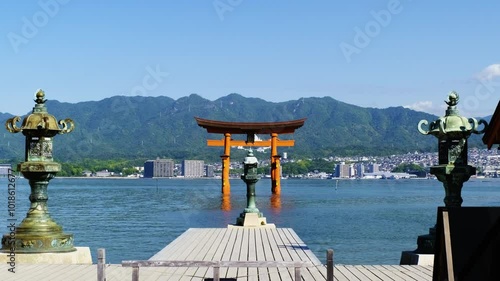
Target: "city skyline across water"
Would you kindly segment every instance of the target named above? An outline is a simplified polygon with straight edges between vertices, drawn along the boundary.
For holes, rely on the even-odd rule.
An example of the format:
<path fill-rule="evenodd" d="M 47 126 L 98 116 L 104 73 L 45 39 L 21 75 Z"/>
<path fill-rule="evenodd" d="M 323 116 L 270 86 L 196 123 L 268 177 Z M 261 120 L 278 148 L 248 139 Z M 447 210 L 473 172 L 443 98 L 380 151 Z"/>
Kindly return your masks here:
<path fill-rule="evenodd" d="M 364 173 L 388 173 L 402 164 L 415 164 L 425 169 L 438 164 L 438 156 L 437 152 L 407 152 L 409 153 L 386 156 L 373 156 L 327 157 L 323 159 L 329 162 L 338 163 L 332 171 L 322 171 L 321 174 L 311 171 L 304 175 L 299 175 L 313 178 L 326 178 L 330 177 L 347 178 L 362 178 Z M 198 165 L 205 165 L 205 171 L 210 170 L 210 176 L 204 174 L 199 167 L 197 172 L 188 177 L 213 177 L 219 174 L 222 166 L 222 162 L 206 162 L 203 160 L 191 160 L 185 159 L 180 161 L 176 161 L 170 158 L 162 159 L 159 158 L 155 160 L 147 160 L 144 167 L 149 165 L 151 170 L 147 177 L 171 177 L 184 176 L 183 171 L 185 161 L 198 163 Z M 469 149 L 469 164 L 476 167 L 480 176 L 486 176 L 490 177 L 497 176 L 500 172 L 500 156 L 497 149 L 475 149 Z M 169 164 L 164 173 L 153 176 L 153 164 L 157 161 Z M 270 160 L 266 157 L 259 156 L 259 167 L 269 167 Z M 242 169 L 242 165 L 241 161 L 230 161 L 231 169 Z M 296 162 L 298 160 L 286 157 L 281 158 L 283 164 Z M 339 166 L 344 166 L 345 171 L 340 174 L 337 170 Z M 282 153 L 287 156 L 287 151 Z M 218 169 L 218 174 L 213 171 Z M 285 174 L 286 178 L 291 175 Z M 139 169 L 142 167 L 135 167 Z"/>

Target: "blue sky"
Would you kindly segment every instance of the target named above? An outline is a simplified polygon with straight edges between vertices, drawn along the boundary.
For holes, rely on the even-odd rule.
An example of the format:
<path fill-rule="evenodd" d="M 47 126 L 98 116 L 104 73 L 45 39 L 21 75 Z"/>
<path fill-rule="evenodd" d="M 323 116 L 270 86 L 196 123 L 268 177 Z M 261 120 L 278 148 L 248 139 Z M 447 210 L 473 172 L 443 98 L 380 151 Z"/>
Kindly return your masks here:
<path fill-rule="evenodd" d="M 28 1 L 2 0 L 0 4 L 0 98 L 0 111 L 23 115 L 31 109 L 35 92 L 39 87 L 45 90 L 47 98 L 67 102 L 98 100 L 117 95 L 168 96 L 175 99 L 194 93 L 211 100 L 233 93 L 277 102 L 314 96 L 319 97 L 329 96 L 341 101 L 365 107 L 405 106 L 439 115 L 444 115 L 444 102 L 449 91 L 456 90 L 461 96 L 460 112 L 467 116 L 483 116 L 492 114 L 500 98 L 500 2 L 391 0 L 353 1 L 218 0 L 196 1 L 118 1 L 50 0 Z"/>

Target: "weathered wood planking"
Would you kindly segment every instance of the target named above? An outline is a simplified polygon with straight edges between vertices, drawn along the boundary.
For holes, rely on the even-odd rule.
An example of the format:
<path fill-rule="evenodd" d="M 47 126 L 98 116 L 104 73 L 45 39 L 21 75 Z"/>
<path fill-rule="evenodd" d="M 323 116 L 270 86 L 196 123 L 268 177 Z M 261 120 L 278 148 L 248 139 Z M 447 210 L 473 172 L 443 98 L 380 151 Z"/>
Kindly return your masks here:
<path fill-rule="evenodd" d="M 200 244 L 199 247 L 195 248 L 189 256 L 184 259 L 186 260 L 203 260 L 204 257 L 209 250 L 211 245 L 215 242 L 217 235 L 217 229 L 210 229 L 206 234 L 204 238 L 203 244 Z M 179 268 L 176 273 L 182 277 L 178 280 L 184 281 L 188 281 L 195 277 L 195 274 L 198 268 L 196 267 L 190 267 L 188 268 L 182 268 L 184 269 Z"/>
<path fill-rule="evenodd" d="M 335 280 L 339 281 L 346 280 L 350 281 L 355 280 L 365 280 L 369 281 L 373 280 L 396 281 L 428 281 L 432 280 L 432 266 L 415 266 L 407 267 L 396 265 L 358 265 L 352 266 L 340 265 L 336 265 L 334 270 L 335 272 Z M 9 265 L 3 263 L 0 267 L 0 280 L 5 281 L 31 281 L 35 280 L 40 281 L 44 280 L 57 281 L 95 281 L 97 276 L 97 265 L 66 265 L 62 267 L 58 265 L 18 265 L 19 269 L 15 274 L 8 272 Z M 168 268 L 164 267 L 149 267 L 140 269 L 140 281 L 165 280 L 176 280 L 173 275 L 166 272 Z M 106 275 L 107 281 L 131 281 L 132 269 L 114 264 L 108 264 L 106 270 Z M 378 278 L 370 279 L 363 272 L 362 276 L 355 276 L 350 279 L 346 278 L 341 272 L 360 272 L 363 270 L 367 270 Z M 317 279 L 306 279 L 303 275 L 303 280 L 308 281 Z M 282 279 L 273 279 L 274 276 L 268 279 L 274 281 Z M 207 271 L 212 273 L 212 268 Z"/>
<path fill-rule="evenodd" d="M 212 237 L 208 250 L 201 255 L 201 260 L 205 261 L 220 260 L 215 256 L 220 246 L 220 242 L 223 238 L 226 233 L 226 229 L 219 228 L 221 229 L 217 229 Z M 211 279 L 213 271 L 208 268 L 199 267 L 201 268 L 197 268 L 191 280 L 196 281 L 203 281 L 209 275 Z"/>
<path fill-rule="evenodd" d="M 169 245 L 166 247 L 157 254 L 153 256 L 150 260 L 181 260 L 186 259 L 189 254 L 194 250 L 195 250 L 198 245 L 203 242 L 203 235 L 206 235 L 206 233 L 200 232 L 195 229 L 188 229 L 185 236 L 181 235 L 173 242 L 176 242 L 173 247 L 168 251 L 163 251 L 171 245 Z M 179 275 L 180 270 L 184 270 L 177 268 L 169 268 L 165 271 L 170 276 L 169 280 L 176 280 L 175 278 L 179 279 L 181 275 Z M 185 241 L 190 241 L 190 244 L 186 244 Z"/>
<path fill-rule="evenodd" d="M 302 261 L 309 262 L 313 265 L 302 269 L 302 281 L 326 280 L 326 268 L 294 231 L 289 228 L 191 228 L 186 231 L 150 259 L 159 261 L 178 260 L 191 261 L 196 260 L 209 262 L 214 261 L 248 261 L 252 262 L 275 261 L 285 261 L 289 262 Z M 334 280 L 341 281 L 361 280 L 416 281 L 432 280 L 432 266 L 368 265 L 336 265 L 334 270 L 335 276 Z M 0 269 L 0 280 L 25 281 L 37 280 L 64 281 L 69 280 L 78 281 L 97 280 L 97 265 L 57 265 L 35 264 L 31 265 L 23 264 L 17 265 L 15 274 L 8 272 L 9 264 L 1 264 Z M 144 267 L 139 270 L 140 281 L 173 280 L 184 280 L 199 281 L 213 277 L 213 269 L 208 267 Z M 235 266 L 230 268 L 220 267 L 220 277 L 225 278 L 237 278 L 237 280 L 261 280 L 265 281 L 294 280 L 294 268 L 272 267 L 239 267 Z M 106 275 L 107 281 L 128 281 L 132 279 L 132 268 L 113 264 L 106 264 Z"/>
<path fill-rule="evenodd" d="M 314 280 L 326 280 L 326 268 L 316 256 L 312 252 L 309 248 L 298 236 L 294 231 L 288 228 L 289 229 L 284 229 L 284 233 L 289 239 L 290 246 L 294 248 L 300 260 L 309 261 L 315 266 L 306 268 L 306 272 L 308 272 L 303 274 L 305 275 L 310 274 Z"/>
<path fill-rule="evenodd" d="M 250 228 L 229 228 L 224 230 L 225 234 L 211 234 L 211 231 L 221 231 L 221 229 L 189 229 L 189 235 L 181 235 L 180 239 L 175 240 L 175 247 L 169 245 L 149 260 L 210 260 L 206 252 L 215 250 L 219 254 L 215 260 L 226 260 L 243 261 L 256 260 L 259 254 L 259 259 L 284 261 L 305 260 L 311 261 L 315 264 L 321 264 L 305 244 L 296 241 L 297 234 L 290 229 Z M 221 277 L 230 278 L 238 278 L 242 277 L 246 280 L 256 278 L 276 280 L 277 276 L 281 280 L 292 280 L 294 273 L 294 268 L 285 269 L 275 268 L 266 269 L 260 268 L 221 268 Z M 188 275 L 194 280 L 211 277 L 211 271 L 206 269 L 199 269 L 190 270 L 184 268 L 180 270 L 172 271 L 176 274 Z M 304 278 L 311 279 L 313 274 L 317 277 L 324 276 L 314 267 L 303 272 Z M 193 247 L 200 249 L 200 254 L 195 256 L 191 255 Z M 180 253 L 179 248 L 185 248 Z M 186 247 L 180 247 L 183 243 Z"/>
<path fill-rule="evenodd" d="M 275 260 L 278 261 L 290 261 L 291 259 L 284 252 L 280 250 L 278 246 L 280 242 L 281 241 L 277 240 L 274 234 L 276 232 L 271 229 L 266 229 L 266 233 L 269 245 L 270 245 L 271 250 Z M 285 281 L 292 280 L 292 277 L 291 272 L 285 269 L 278 268 L 278 274 L 280 278 L 275 280 L 283 280 Z"/>

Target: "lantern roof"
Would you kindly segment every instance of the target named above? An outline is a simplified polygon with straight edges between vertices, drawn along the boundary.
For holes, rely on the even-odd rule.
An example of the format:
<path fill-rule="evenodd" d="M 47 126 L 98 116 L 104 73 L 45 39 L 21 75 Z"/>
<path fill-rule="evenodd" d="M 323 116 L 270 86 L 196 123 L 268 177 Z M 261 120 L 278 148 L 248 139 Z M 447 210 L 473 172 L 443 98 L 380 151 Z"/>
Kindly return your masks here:
<path fill-rule="evenodd" d="M 244 164 L 246 165 L 257 164 L 258 162 L 257 158 L 254 155 L 252 149 L 249 149 L 243 163 Z"/>
<path fill-rule="evenodd" d="M 36 93 L 35 105 L 33 108 L 32 113 L 24 118 L 21 127 L 17 127 L 16 123 L 22 119 L 18 116 L 16 116 L 7 120 L 6 124 L 6 128 L 9 132 L 14 133 L 23 132 L 24 135 L 33 135 L 51 137 L 57 134 L 62 134 L 71 132 L 74 128 L 74 124 L 71 119 L 67 119 L 58 121 L 53 115 L 49 114 L 45 105 L 46 100 L 44 91 L 40 89 Z M 59 127 L 60 124 L 62 128 Z"/>
<path fill-rule="evenodd" d="M 418 130 L 423 134 L 430 134 L 435 136 L 440 139 L 446 138 L 453 139 L 468 138 L 472 133 L 479 134 L 483 133 L 484 129 L 481 131 L 476 130 L 481 123 L 487 126 L 486 121 L 482 119 L 478 121 L 474 118 L 467 118 L 460 115 L 457 106 L 459 99 L 459 95 L 454 90 L 448 94 L 448 101 L 444 101 L 448 106 L 445 115 L 432 122 L 429 124 L 427 120 L 421 120 L 418 125 Z M 421 125 L 428 125 L 428 130 L 423 129 Z"/>

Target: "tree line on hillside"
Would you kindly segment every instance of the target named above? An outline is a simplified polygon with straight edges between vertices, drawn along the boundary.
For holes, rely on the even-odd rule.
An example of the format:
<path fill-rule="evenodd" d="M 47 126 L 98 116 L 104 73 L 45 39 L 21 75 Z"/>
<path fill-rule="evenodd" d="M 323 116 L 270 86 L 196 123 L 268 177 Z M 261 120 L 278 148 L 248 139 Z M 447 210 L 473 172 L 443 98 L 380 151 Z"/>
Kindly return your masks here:
<path fill-rule="evenodd" d="M 60 162 L 78 164 L 86 159 L 115 160 L 154 159 L 158 157 L 180 160 L 185 159 L 200 159 L 209 162 L 218 162 L 223 151 L 221 147 L 207 147 L 206 139 L 222 139 L 222 134 L 208 134 L 205 129 L 198 126 L 194 117 L 225 121 L 258 122 L 284 121 L 307 118 L 304 126 L 296 130 L 293 135 L 280 135 L 279 139 L 295 139 L 295 147 L 280 147 L 279 151 L 286 151 L 294 155 L 296 159 L 313 159 L 334 156 L 372 155 L 376 156 L 402 154 L 411 151 L 427 152 L 437 150 L 437 141 L 434 137 L 421 135 L 417 129 L 418 122 L 423 119 L 433 121 L 437 116 L 400 107 L 393 107 L 382 109 L 361 107 L 344 103 L 329 97 L 318 98 L 314 97 L 275 103 L 255 98 L 246 98 L 237 94 L 231 94 L 213 101 L 205 99 L 195 94 L 175 100 L 168 97 L 116 96 L 99 101 L 81 102 L 72 104 L 49 100 L 46 104 L 49 112 L 58 119 L 71 118 L 75 121 L 75 129 L 72 133 L 54 137 L 54 158 Z M 24 159 L 24 137 L 20 134 L 12 134 L 5 132 L 0 143 L 0 158 L 5 163 L 18 163 Z M 470 147 L 481 146 L 480 136 L 471 136 Z M 13 115 L 7 114 L 0 114 L 1 123 Z M 244 139 L 245 136 L 234 135 L 235 139 Z M 261 139 L 267 139 L 270 137 L 262 134 Z"/>

